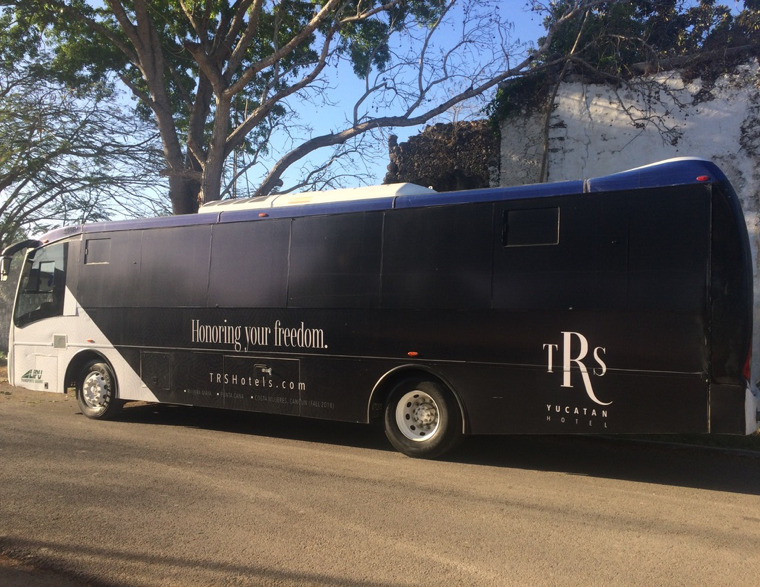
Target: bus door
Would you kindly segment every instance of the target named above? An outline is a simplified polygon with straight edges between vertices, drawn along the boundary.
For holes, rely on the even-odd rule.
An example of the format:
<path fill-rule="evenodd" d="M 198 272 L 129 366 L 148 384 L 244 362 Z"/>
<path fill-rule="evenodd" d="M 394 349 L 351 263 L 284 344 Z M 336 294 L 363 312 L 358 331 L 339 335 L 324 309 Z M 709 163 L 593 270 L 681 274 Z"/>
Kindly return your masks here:
<path fill-rule="evenodd" d="M 63 317 L 70 305 L 65 305 L 67 256 L 69 244 L 65 241 L 29 251 L 23 266 L 14 311 L 9 340 L 9 380 L 14 384 L 35 390 L 62 391 L 58 385 L 58 368 L 57 349 L 66 348 L 66 338 L 64 326 L 56 317 Z"/>

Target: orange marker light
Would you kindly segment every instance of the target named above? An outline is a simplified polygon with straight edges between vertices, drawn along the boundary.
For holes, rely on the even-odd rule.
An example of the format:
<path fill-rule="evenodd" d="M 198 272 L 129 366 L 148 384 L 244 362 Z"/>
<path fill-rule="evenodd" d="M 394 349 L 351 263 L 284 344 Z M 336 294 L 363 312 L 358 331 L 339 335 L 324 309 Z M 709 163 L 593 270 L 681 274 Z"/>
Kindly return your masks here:
<path fill-rule="evenodd" d="M 406 354 L 410 357 L 416 357 L 420 354 L 418 352 L 414 351 L 410 351 Z"/>

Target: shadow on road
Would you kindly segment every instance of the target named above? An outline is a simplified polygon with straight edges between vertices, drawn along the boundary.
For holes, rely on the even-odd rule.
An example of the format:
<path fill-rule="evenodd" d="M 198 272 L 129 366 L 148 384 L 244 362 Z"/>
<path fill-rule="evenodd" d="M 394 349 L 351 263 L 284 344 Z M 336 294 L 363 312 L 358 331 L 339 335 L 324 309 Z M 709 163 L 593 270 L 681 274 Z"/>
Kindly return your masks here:
<path fill-rule="evenodd" d="M 237 578 L 236 584 L 247 585 L 301 585 L 369 587 L 392 587 L 392 584 L 369 580 L 347 579 L 320 573 L 316 569 L 312 574 L 258 566 L 255 561 L 237 564 L 209 559 L 194 559 L 156 554 L 146 554 L 134 553 L 127 545 L 123 549 L 105 548 L 98 545 L 76 544 L 0 536 L 0 552 L 8 552 L 10 557 L 0 555 L 0 581 L 4 587 L 108 587 L 127 587 L 137 584 L 144 584 L 144 576 L 163 577 L 168 569 L 193 578 L 195 584 L 221 585 L 228 584 L 231 577 Z M 71 560 L 78 558 L 84 558 L 97 561 L 102 565 L 112 565 L 115 561 L 142 573 L 143 581 L 128 580 L 115 582 L 101 580 L 94 577 L 72 572 L 67 564 L 56 563 L 55 559 Z M 182 582 L 157 580 L 148 584 L 180 585 Z M 20 568 L 15 558 L 27 558 L 29 564 Z M 46 557 L 33 556 L 28 553 L 47 553 Z M 11 564 L 2 565 L 4 559 Z"/>
<path fill-rule="evenodd" d="M 453 463 L 558 472 L 570 474 L 756 495 L 760 495 L 760 453 L 670 442 L 656 442 L 635 437 L 525 435 L 467 437 L 462 445 L 442 460 Z M 131 404 L 125 407 L 122 420 L 155 425 L 193 427 L 230 433 L 260 436 L 392 452 L 380 428 L 366 425 L 315 420 L 294 417 L 168 405 Z"/>
<path fill-rule="evenodd" d="M 643 440 L 634 437 L 572 436 L 508 436 L 504 437 L 472 437 L 451 459 L 457 462 L 558 472 L 587 476 L 755 495 L 760 495 L 760 453 L 712 448 L 704 446 Z"/>

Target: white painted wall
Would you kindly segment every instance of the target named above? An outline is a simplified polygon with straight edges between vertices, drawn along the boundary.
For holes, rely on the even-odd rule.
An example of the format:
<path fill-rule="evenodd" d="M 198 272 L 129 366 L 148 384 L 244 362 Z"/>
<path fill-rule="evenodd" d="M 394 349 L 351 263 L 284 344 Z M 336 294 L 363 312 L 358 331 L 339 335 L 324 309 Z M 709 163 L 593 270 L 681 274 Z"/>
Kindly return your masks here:
<path fill-rule="evenodd" d="M 753 379 L 760 379 L 760 281 L 758 277 L 760 238 L 760 74 L 757 62 L 739 68 L 735 74 L 721 76 L 711 88 L 700 80 L 684 83 L 677 72 L 667 72 L 641 80 L 650 87 L 646 94 L 605 86 L 572 82 L 561 85 L 551 116 L 548 140 L 548 182 L 596 177 L 675 157 L 692 156 L 707 158 L 717 163 L 728 177 L 741 199 L 750 236 L 754 262 L 755 292 L 755 323 Z M 544 114 L 540 113 L 505 121 L 502 127 L 501 185 L 515 185 L 539 181 L 540 162 L 543 149 Z"/>

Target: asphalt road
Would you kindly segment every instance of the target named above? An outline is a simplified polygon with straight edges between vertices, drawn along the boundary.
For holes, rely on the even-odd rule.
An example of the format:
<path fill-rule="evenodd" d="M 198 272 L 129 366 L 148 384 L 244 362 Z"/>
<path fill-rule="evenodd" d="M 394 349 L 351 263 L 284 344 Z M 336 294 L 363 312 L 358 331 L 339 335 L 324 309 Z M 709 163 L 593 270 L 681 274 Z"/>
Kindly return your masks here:
<path fill-rule="evenodd" d="M 96 422 L 79 415 L 75 399 L 55 394 L 27 392 L 1 384 L 0 389 L 0 583 L 6 585 L 100 586 L 249 585 L 354 585 L 359 586 L 480 585 L 760 585 L 760 455 L 590 437 L 532 437 L 472 438 L 445 461 L 418 461 L 390 450 L 380 430 L 364 426 L 166 406 L 131 405 L 118 422 Z"/>

